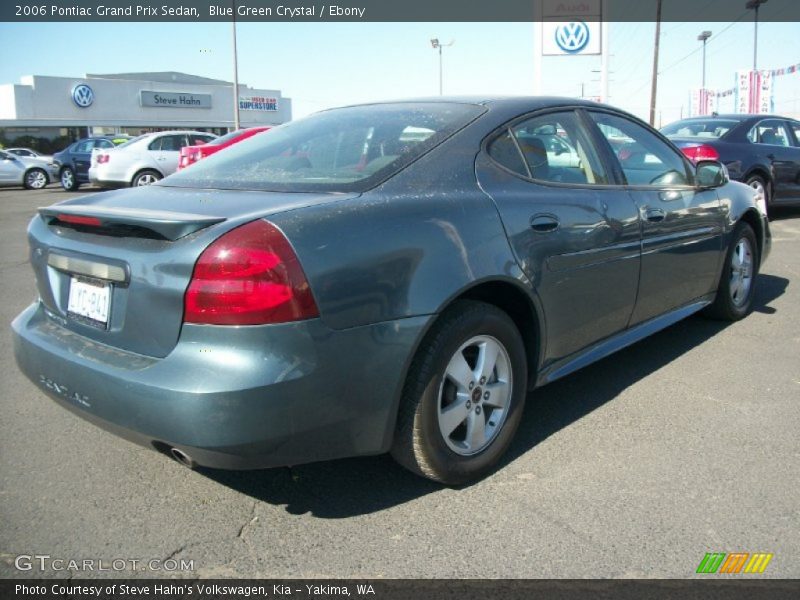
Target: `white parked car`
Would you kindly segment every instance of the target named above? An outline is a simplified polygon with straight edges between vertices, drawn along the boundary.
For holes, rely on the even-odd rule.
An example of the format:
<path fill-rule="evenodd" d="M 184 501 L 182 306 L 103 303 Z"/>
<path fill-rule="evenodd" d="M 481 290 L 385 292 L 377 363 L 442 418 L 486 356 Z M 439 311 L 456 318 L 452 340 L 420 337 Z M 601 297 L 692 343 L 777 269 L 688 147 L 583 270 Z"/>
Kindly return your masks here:
<path fill-rule="evenodd" d="M 21 185 L 29 189 L 43 189 L 49 182 L 58 180 L 58 173 L 56 165 L 43 158 L 37 158 L 19 156 L 0 149 L 0 186 L 17 186 Z"/>
<path fill-rule="evenodd" d="M 89 171 L 89 180 L 94 184 L 105 187 L 138 186 L 149 185 L 175 172 L 178 166 L 180 149 L 186 146 L 207 143 L 216 138 L 214 134 L 195 131 L 167 131 L 155 133 L 145 134 L 112 149 L 93 149 Z"/>

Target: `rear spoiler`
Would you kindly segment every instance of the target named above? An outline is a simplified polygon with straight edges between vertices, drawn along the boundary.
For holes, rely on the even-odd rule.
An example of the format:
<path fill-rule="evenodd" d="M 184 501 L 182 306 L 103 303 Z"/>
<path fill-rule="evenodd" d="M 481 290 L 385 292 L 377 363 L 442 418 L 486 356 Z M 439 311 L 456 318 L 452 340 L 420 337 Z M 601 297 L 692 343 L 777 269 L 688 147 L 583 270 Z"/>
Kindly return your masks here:
<path fill-rule="evenodd" d="M 38 213 L 47 225 L 54 225 L 59 223 L 84 226 L 88 228 L 97 227 L 113 229 L 122 228 L 136 228 L 150 231 L 165 239 L 173 241 L 215 224 L 225 221 L 226 218 L 203 215 L 144 209 L 104 207 L 89 205 L 69 205 L 63 206 L 40 207 Z"/>

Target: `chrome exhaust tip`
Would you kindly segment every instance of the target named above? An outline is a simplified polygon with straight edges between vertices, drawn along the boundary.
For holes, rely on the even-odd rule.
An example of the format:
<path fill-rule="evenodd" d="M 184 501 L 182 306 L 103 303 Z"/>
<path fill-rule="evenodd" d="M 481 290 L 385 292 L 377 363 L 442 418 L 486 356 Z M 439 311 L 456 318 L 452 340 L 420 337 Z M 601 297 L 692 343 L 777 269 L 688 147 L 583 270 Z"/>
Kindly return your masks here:
<path fill-rule="evenodd" d="M 173 447 L 174 448 L 170 448 L 169 453 L 172 458 L 183 465 L 191 469 L 195 468 L 196 464 L 194 460 L 187 454 L 181 450 Z"/>

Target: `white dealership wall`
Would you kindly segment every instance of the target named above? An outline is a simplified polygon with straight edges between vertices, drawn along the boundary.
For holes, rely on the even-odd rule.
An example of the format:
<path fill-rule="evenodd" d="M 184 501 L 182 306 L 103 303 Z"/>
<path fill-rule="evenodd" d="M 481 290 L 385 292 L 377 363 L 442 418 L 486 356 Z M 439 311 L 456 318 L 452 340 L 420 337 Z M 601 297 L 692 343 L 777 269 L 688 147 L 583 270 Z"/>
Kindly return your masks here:
<path fill-rule="evenodd" d="M 155 72 L 99 75 L 88 74 L 84 77 L 24 76 L 19 84 L 0 85 L 0 128 L 24 128 L 34 136 L 34 129 L 64 128 L 83 127 L 124 128 L 233 128 L 232 83 L 176 72 Z M 254 97 L 276 99 L 276 110 L 240 110 L 241 127 L 260 125 L 277 125 L 291 120 L 291 100 L 282 96 L 280 90 L 256 89 L 240 84 L 238 93 L 241 100 Z M 211 95 L 211 107 L 157 107 L 141 106 L 141 90 L 168 93 L 200 94 Z M 81 107 L 73 100 L 72 91 L 79 84 L 88 85 L 94 94 L 91 106 Z"/>

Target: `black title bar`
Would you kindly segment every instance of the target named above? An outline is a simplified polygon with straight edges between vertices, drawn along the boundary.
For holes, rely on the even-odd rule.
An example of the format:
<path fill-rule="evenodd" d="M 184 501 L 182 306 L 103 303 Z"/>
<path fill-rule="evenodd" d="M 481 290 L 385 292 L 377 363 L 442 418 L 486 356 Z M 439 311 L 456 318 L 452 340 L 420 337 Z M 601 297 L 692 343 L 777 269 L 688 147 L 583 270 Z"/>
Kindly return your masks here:
<path fill-rule="evenodd" d="M 559 16 L 569 19 L 599 20 L 599 5 L 605 5 L 602 20 L 610 22 L 655 22 L 657 0 L 417 0 L 152 0 L 3 0 L 0 4 L 0 21 L 7 22 L 206 22 L 221 21 L 264 22 L 528 22 Z M 733 22 L 754 19 L 754 10 L 745 8 L 746 0 L 718 0 L 711 2 L 696 0 L 662 0 L 661 21 L 682 22 Z M 771 0 L 759 7 L 759 22 L 800 22 L 800 0 Z"/>

